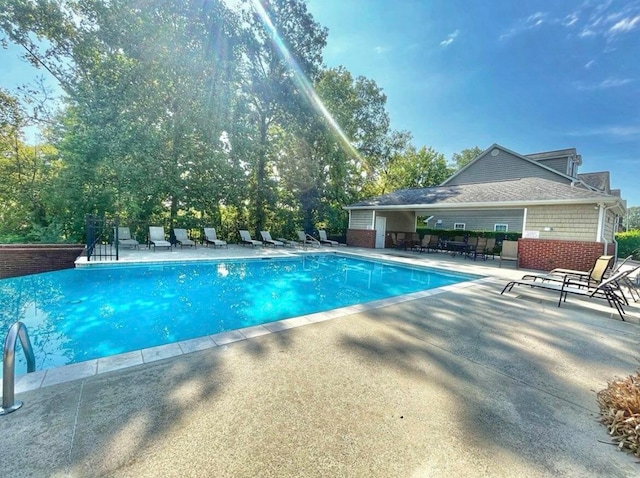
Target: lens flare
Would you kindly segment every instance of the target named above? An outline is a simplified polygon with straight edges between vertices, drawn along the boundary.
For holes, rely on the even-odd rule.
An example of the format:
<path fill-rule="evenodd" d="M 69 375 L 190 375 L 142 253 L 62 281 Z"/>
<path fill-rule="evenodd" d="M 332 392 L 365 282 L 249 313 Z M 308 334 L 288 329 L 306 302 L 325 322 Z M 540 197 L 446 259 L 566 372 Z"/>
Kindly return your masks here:
<path fill-rule="evenodd" d="M 358 158 L 361 157 L 339 125 L 325 106 L 296 60 L 291 54 L 281 38 L 276 28 L 269 17 L 260 0 L 252 0 L 251 2 L 267 30 L 272 41 L 276 47 L 283 60 L 290 65 L 292 69 L 294 82 L 315 110 L 324 117 L 341 142 L 347 149 L 352 154 Z"/>

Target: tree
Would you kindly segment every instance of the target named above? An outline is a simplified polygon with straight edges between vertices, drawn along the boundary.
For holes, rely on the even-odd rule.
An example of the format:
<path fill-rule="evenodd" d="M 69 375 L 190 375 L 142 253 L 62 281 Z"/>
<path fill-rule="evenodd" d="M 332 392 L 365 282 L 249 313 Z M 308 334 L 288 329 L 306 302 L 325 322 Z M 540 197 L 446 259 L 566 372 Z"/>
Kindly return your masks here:
<path fill-rule="evenodd" d="M 249 107 L 245 109 L 251 129 L 246 131 L 254 140 L 245 144 L 244 159 L 250 167 L 250 198 L 256 232 L 265 228 L 268 204 L 275 204 L 274 163 L 278 152 L 273 149 L 272 135 L 279 127 L 288 123 L 296 124 L 305 108 L 304 83 L 313 80 L 321 65 L 322 57 L 321 53 L 326 43 L 327 30 L 314 21 L 303 0 L 272 0 L 265 2 L 254 2 L 246 0 L 243 4 L 243 44 L 244 52 L 242 92 Z"/>
<path fill-rule="evenodd" d="M 626 231 L 637 229 L 640 229 L 640 206 L 631 206 L 633 207 L 628 207 L 626 216 L 623 219 L 623 224 Z"/>
<path fill-rule="evenodd" d="M 473 160 L 483 152 L 483 150 L 477 146 L 470 148 L 464 149 L 459 153 L 454 153 L 452 157 L 452 161 L 454 164 L 456 169 L 458 170 L 465 166 Z"/>

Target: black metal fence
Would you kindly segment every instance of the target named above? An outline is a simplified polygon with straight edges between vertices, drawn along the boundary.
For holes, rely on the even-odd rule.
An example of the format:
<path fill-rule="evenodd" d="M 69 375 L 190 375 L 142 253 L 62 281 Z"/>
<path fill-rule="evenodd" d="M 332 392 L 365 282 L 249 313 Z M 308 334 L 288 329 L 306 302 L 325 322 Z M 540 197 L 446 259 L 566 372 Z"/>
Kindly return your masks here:
<path fill-rule="evenodd" d="M 86 253 L 88 261 L 95 260 L 112 260 L 116 261 L 119 259 L 118 240 L 118 220 L 90 215 L 86 215 Z"/>

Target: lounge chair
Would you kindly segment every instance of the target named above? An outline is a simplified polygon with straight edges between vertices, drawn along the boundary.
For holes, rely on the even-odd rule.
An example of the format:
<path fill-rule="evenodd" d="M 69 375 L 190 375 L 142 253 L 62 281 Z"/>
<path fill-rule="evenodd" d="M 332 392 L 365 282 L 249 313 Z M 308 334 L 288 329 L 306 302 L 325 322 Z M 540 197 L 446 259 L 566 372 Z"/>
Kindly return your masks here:
<path fill-rule="evenodd" d="M 153 246 L 154 252 L 157 247 L 168 247 L 170 250 L 172 246 L 169 241 L 166 241 L 164 229 L 163 227 L 151 226 L 149 228 L 149 244 Z"/>
<path fill-rule="evenodd" d="M 563 282 L 568 278 L 575 281 L 585 282 L 591 286 L 595 286 L 603 280 L 607 271 L 612 265 L 614 256 L 600 256 L 595 262 L 592 268 L 588 271 L 584 271 L 558 268 L 554 269 L 547 274 L 525 274 L 521 280 L 536 280 L 556 282 Z"/>
<path fill-rule="evenodd" d="M 176 244 L 180 244 L 181 249 L 185 245 L 190 246 L 196 248 L 196 242 L 188 238 L 187 234 L 186 229 L 173 228 L 173 233 Z"/>
<path fill-rule="evenodd" d="M 215 228 L 204 228 L 204 243 L 207 247 L 211 243 L 214 247 L 223 247 L 223 246 L 228 248 L 227 242 L 223 240 L 219 240 L 217 237 Z"/>
<path fill-rule="evenodd" d="M 263 242 L 255 240 L 252 239 L 250 233 L 246 230 L 239 230 L 239 233 L 241 237 L 241 243 L 244 245 L 250 245 L 253 247 L 257 246 L 255 245 L 260 245 L 264 246 Z"/>
<path fill-rule="evenodd" d="M 294 248 L 299 244 L 298 242 L 294 240 L 290 240 L 282 237 L 278 237 L 277 240 L 283 243 L 285 247 L 286 246 L 292 247 Z"/>
<path fill-rule="evenodd" d="M 627 301 L 622 294 L 620 287 L 620 282 L 631 273 L 630 269 L 624 271 L 620 271 L 600 283 L 595 287 L 586 282 L 577 281 L 568 276 L 565 279 L 562 283 L 548 281 L 526 280 L 522 279 L 508 282 L 503 289 L 501 293 L 511 291 L 514 285 L 525 285 L 530 287 L 561 292 L 558 302 L 558 308 L 566 299 L 568 294 L 578 295 L 591 298 L 602 298 L 606 299 L 610 307 L 615 307 L 621 319 L 624 321 L 624 314 L 623 303 Z"/>
<path fill-rule="evenodd" d="M 328 238 L 325 230 L 318 230 L 321 245 L 322 244 L 326 244 L 332 246 L 346 246 L 346 244 L 342 243 L 337 242 L 339 241 L 329 240 Z"/>
<path fill-rule="evenodd" d="M 271 245 L 275 247 L 279 246 L 284 247 L 284 242 L 277 240 L 272 239 L 270 232 L 266 231 L 260 231 L 261 237 L 262 237 L 262 241 L 264 245 Z"/>
<path fill-rule="evenodd" d="M 118 242 L 120 246 L 127 246 L 131 248 L 139 248 L 139 242 L 134 238 L 132 238 L 129 227 L 118 227 L 117 231 L 118 235 Z"/>
<path fill-rule="evenodd" d="M 298 242 L 303 245 L 314 245 L 319 246 L 320 242 L 312 236 L 308 234 L 307 234 L 303 231 L 297 231 L 298 237 Z"/>
<path fill-rule="evenodd" d="M 502 250 L 500 254 L 499 263 L 500 268 L 503 260 L 512 260 L 516 262 L 516 268 L 518 268 L 518 241 L 512 241 L 504 240 L 502 243 Z"/>

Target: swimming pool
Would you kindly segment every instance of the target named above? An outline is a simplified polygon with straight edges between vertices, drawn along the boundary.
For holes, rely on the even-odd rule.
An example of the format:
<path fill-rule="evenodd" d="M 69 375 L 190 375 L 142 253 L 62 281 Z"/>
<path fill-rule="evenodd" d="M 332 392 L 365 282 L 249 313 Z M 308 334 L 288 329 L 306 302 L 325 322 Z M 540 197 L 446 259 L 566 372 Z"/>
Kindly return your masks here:
<path fill-rule="evenodd" d="M 266 323 L 439 287 L 478 278 L 470 275 L 423 268 L 414 268 L 388 263 L 329 254 L 274 259 L 176 263 L 80 268 L 0 280 L 0 330 L 6 331 L 13 322 L 20 320 L 27 326 L 36 357 L 36 369 L 40 370 Z M 17 374 L 26 369 L 22 352 L 16 355 Z"/>

